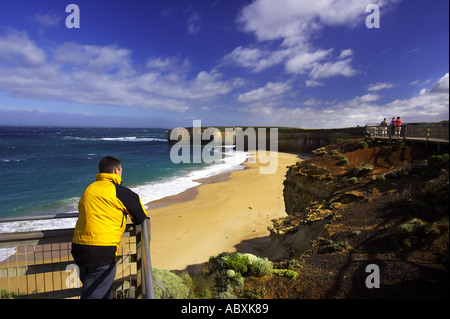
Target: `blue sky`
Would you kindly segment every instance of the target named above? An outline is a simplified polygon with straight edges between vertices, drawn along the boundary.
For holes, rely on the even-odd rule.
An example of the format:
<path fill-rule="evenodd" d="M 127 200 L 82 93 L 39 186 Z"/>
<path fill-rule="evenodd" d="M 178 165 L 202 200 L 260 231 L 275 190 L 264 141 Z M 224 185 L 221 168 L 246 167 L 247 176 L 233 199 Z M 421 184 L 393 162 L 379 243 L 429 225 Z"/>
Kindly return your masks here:
<path fill-rule="evenodd" d="M 317 128 L 346 127 L 380 122 L 385 117 L 401 116 L 404 122 L 449 120 L 449 0 L 210 0 L 107 0 L 52 0 L 44 1 L 16 0 L 2 1 L 0 11 L 0 125 L 17 125 L 163 127 L 191 126 L 194 119 L 201 120 L 204 126 L 233 126 L 242 125 Z M 66 5 L 77 4 L 80 10 L 80 28 L 66 28 Z M 366 28 L 366 18 L 373 12 L 366 12 L 367 4 L 376 4 L 380 10 L 380 28 Z"/>

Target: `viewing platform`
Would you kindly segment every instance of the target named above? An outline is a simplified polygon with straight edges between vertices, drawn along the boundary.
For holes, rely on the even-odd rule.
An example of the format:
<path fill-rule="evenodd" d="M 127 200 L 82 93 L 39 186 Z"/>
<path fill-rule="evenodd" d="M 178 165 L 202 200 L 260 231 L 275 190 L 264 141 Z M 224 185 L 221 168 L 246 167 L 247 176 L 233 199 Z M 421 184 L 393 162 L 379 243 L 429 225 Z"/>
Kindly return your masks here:
<path fill-rule="evenodd" d="M 444 122 L 442 123 L 431 123 L 409 124 L 404 124 L 396 129 L 396 127 L 391 125 L 385 126 L 381 126 L 381 124 L 367 124 L 365 127 L 365 136 L 366 140 L 373 140 L 386 141 L 390 144 L 394 141 L 401 141 L 408 142 L 412 145 L 415 143 L 425 143 L 426 147 L 430 144 L 435 144 L 439 149 L 441 145 L 449 145 L 449 122 Z"/>

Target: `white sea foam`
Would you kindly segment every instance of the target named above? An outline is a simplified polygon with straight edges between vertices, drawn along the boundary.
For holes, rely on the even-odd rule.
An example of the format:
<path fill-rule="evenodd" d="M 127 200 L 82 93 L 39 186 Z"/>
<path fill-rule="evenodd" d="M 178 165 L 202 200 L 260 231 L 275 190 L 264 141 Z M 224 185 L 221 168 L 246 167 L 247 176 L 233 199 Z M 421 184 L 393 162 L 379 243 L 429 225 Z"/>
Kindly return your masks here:
<path fill-rule="evenodd" d="M 68 139 L 82 140 L 89 141 L 109 141 L 130 142 L 149 142 L 153 141 L 162 142 L 167 142 L 167 139 L 155 138 L 137 137 L 133 136 L 125 137 L 118 137 L 90 138 L 76 137 L 70 136 L 66 136 L 63 138 Z"/>
<path fill-rule="evenodd" d="M 147 184 L 132 188 L 132 190 L 139 194 L 143 203 L 146 203 L 167 197 L 179 194 L 186 190 L 201 185 L 198 180 L 224 173 L 242 169 L 244 168 L 243 164 L 248 157 L 248 153 L 244 152 L 236 152 L 231 150 L 225 153 L 226 157 L 221 160 L 221 163 L 212 164 L 201 169 L 190 172 L 183 176 L 174 177 L 167 180 L 156 182 L 152 182 Z"/>

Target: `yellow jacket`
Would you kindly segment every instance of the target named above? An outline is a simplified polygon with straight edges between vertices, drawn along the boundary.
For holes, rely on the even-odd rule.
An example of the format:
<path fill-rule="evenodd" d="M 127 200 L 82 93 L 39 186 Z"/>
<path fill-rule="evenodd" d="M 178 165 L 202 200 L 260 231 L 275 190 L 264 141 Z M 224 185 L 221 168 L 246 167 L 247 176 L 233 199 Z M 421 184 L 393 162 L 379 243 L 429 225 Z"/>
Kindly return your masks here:
<path fill-rule="evenodd" d="M 129 189 L 121 185 L 121 178 L 118 174 L 98 173 L 95 182 L 88 186 L 78 204 L 79 214 L 72 241 L 72 254 L 77 264 L 89 267 L 101 266 L 112 263 L 116 259 L 119 245 L 126 226 L 126 218 L 129 214 L 133 223 L 138 224 L 142 223 L 145 219 L 147 215 L 139 196 Z"/>

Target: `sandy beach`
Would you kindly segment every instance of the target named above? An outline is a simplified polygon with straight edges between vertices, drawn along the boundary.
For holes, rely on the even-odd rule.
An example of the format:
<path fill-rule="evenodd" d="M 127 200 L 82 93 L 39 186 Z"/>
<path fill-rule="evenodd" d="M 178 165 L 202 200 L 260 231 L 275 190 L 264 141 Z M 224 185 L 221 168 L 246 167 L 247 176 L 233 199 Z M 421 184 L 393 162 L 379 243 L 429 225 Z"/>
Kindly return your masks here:
<path fill-rule="evenodd" d="M 171 270 L 195 270 L 199 264 L 208 261 L 209 257 L 225 251 L 256 252 L 256 247 L 266 240 L 269 233 L 267 227 L 271 225 L 271 219 L 286 216 L 283 197 L 283 183 L 288 166 L 294 164 L 301 159 L 298 155 L 272 152 L 272 156 L 278 156 L 278 168 L 275 174 L 260 174 L 260 166 L 267 166 L 258 160 L 254 163 L 245 163 L 245 169 L 209 179 L 195 189 L 188 190 L 182 194 L 147 204 L 152 222 L 151 249 L 152 267 Z M 258 159 L 257 153 L 251 153 L 252 157 Z"/>

